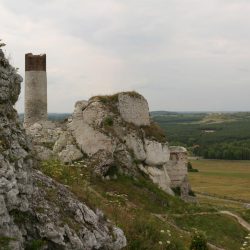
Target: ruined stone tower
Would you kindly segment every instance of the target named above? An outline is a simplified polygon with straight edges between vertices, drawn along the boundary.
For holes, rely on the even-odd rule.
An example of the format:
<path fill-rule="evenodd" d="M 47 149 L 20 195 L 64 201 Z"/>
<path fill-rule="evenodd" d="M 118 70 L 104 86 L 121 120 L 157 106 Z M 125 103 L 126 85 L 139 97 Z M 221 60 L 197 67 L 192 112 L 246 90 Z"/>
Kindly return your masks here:
<path fill-rule="evenodd" d="M 29 125 L 42 120 L 47 120 L 47 85 L 46 64 L 46 54 L 40 55 L 34 55 L 31 53 L 25 54 L 25 107 L 24 124 Z"/>

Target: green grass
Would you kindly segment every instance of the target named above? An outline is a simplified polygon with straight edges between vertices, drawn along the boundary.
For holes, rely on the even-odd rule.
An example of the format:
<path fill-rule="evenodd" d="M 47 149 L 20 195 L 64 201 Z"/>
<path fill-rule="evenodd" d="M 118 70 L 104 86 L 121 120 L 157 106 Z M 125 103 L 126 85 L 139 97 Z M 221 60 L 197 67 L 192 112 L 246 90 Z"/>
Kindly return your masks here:
<path fill-rule="evenodd" d="M 226 248 L 227 250 L 231 250 L 240 249 L 245 237 L 247 236 L 247 231 L 242 228 L 235 220 L 229 217 L 223 215 L 215 214 L 213 215 L 208 215 L 204 216 L 200 215 L 179 217 L 175 218 L 176 224 L 185 230 L 188 229 L 195 228 L 206 233 L 208 241 L 220 247 Z"/>
<path fill-rule="evenodd" d="M 0 250 L 11 250 L 9 246 L 9 243 L 14 240 L 16 239 L 14 239 L 9 237 L 1 236 L 0 234 Z"/>
<path fill-rule="evenodd" d="M 156 123 L 154 122 L 150 122 L 152 123 L 148 126 L 143 126 L 141 127 L 143 130 L 146 136 L 147 137 L 152 138 L 160 142 L 165 143 L 167 140 L 166 136 L 164 132 L 160 126 Z"/>
<path fill-rule="evenodd" d="M 30 242 L 26 243 L 26 245 L 25 250 L 39 250 L 43 249 L 43 246 L 47 243 L 43 240 L 39 239 L 37 240 L 33 240 Z"/>
<path fill-rule="evenodd" d="M 96 99 L 103 103 L 103 104 L 107 104 L 111 103 L 116 104 L 114 103 L 118 102 L 118 98 L 119 94 L 126 94 L 130 96 L 130 97 L 137 98 L 142 98 L 142 96 L 138 93 L 134 91 L 129 91 L 131 92 L 121 92 L 111 95 L 103 95 L 95 96 L 90 98 L 90 102 L 92 100 L 96 100 Z"/>
<path fill-rule="evenodd" d="M 241 215 L 243 219 L 245 219 L 249 224 L 250 222 L 250 209 L 242 211 L 241 210 Z"/>

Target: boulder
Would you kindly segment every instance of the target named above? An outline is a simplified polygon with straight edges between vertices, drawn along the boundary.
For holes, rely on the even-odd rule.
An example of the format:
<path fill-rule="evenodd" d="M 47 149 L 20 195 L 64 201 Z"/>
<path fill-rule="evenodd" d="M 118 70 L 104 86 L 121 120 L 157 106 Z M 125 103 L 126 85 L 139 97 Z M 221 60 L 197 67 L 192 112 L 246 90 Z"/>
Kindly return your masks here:
<path fill-rule="evenodd" d="M 67 145 L 66 148 L 61 151 L 58 155 L 60 160 L 65 163 L 70 163 L 74 161 L 79 160 L 84 157 L 83 156 L 83 155 L 81 151 L 74 145 Z"/>
<path fill-rule="evenodd" d="M 183 147 L 178 147 L 174 146 L 169 148 L 170 150 L 170 159 L 165 165 L 166 168 L 169 176 L 171 180 L 171 185 L 172 187 L 176 187 L 181 186 L 187 176 L 188 172 L 187 171 L 187 161 L 188 163 L 187 154 L 187 150 Z"/>
<path fill-rule="evenodd" d="M 90 156 L 96 154 L 100 150 L 104 150 L 110 153 L 114 152 L 115 145 L 113 140 L 105 134 L 96 128 L 96 126 L 100 126 L 105 116 L 102 106 L 99 102 L 93 102 L 86 107 L 83 111 L 79 113 L 78 109 L 78 105 L 76 105 L 76 109 L 72 118 L 72 120 L 68 125 L 69 130 L 74 137 L 80 149 L 85 153 Z"/>
<path fill-rule="evenodd" d="M 53 147 L 53 152 L 56 154 L 60 152 L 64 149 L 65 149 L 67 145 L 73 145 L 75 144 L 75 140 L 69 131 L 63 131 L 56 142 L 55 143 Z"/>
<path fill-rule="evenodd" d="M 158 165 L 162 165 L 168 162 L 170 157 L 170 152 L 167 143 L 161 143 L 156 141 L 152 141 L 145 139 L 146 158 L 145 162 L 149 165 L 153 165 L 157 166 Z"/>
<path fill-rule="evenodd" d="M 111 138 L 95 129 L 86 123 L 82 120 L 78 120 L 74 119 L 73 120 L 69 125 L 69 128 L 71 131 L 77 143 L 81 150 L 89 156 L 91 156 L 101 150 L 104 150 L 108 152 L 113 152 L 115 147 L 114 143 Z"/>
<path fill-rule="evenodd" d="M 52 150 L 44 146 L 38 145 L 34 145 L 34 147 L 33 147 L 36 153 L 36 155 L 38 159 L 43 161 L 48 160 L 52 158 L 53 158 L 54 155 Z"/>
<path fill-rule="evenodd" d="M 128 134 L 125 138 L 125 142 L 128 148 L 133 151 L 134 155 L 136 159 L 136 160 L 143 161 L 146 159 L 146 153 L 144 148 L 144 144 L 142 140 L 134 133 L 130 133 L 132 134 Z"/>
<path fill-rule="evenodd" d="M 153 183 L 157 184 L 160 188 L 169 194 L 174 195 L 174 194 L 170 187 L 171 183 L 171 181 L 169 177 L 165 168 L 166 167 L 156 167 L 139 165 L 140 170 L 147 174 L 153 182 Z"/>
<path fill-rule="evenodd" d="M 145 126 L 150 124 L 149 111 L 149 109 L 147 101 L 144 97 L 135 92 L 125 92 L 123 93 L 119 93 L 118 96 L 118 109 L 123 120 L 129 123 L 131 123 L 137 126 Z"/>

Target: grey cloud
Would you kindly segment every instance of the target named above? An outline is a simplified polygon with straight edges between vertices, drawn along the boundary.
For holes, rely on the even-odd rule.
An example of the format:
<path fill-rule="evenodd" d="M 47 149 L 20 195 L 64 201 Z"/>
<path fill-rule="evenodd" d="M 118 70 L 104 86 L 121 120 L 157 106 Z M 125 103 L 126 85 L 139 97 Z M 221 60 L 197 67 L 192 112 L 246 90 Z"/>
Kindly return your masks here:
<path fill-rule="evenodd" d="M 191 0 L 74 0 L 50 0 L 42 1 L 25 0 L 21 1 L 7 0 L 0 0 L 0 9 L 5 11 L 0 20 L 4 27 L 3 32 L 7 39 L 8 45 L 7 50 L 15 57 L 14 61 L 23 73 L 23 56 L 25 52 L 30 51 L 34 52 L 38 50 L 48 54 L 48 62 L 50 110 L 62 112 L 72 111 L 73 103 L 78 99 L 88 98 L 93 94 L 103 94 L 132 89 L 140 91 L 148 98 L 152 109 L 191 110 L 248 110 L 250 102 L 247 94 L 250 90 L 249 80 L 250 42 L 250 34 L 248 30 L 250 2 L 246 0 L 213 0 L 209 1 Z M 20 112 L 23 108 L 23 96 L 17 106 Z M 52 101 L 52 95 L 57 95 L 57 101 Z M 59 88 L 63 90 L 57 94 Z"/>

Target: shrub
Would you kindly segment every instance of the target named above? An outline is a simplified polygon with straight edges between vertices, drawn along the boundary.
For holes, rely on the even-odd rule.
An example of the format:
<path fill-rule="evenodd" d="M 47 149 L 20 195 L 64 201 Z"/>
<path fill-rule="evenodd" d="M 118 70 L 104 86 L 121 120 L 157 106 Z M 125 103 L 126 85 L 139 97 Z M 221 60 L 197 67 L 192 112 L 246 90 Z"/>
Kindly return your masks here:
<path fill-rule="evenodd" d="M 208 250 L 207 241 L 207 239 L 204 233 L 196 231 L 195 231 L 192 237 L 191 244 L 189 249 L 192 250 Z"/>
<path fill-rule="evenodd" d="M 189 193 L 189 197 L 190 196 L 196 197 L 196 196 L 193 190 L 189 190 L 188 195 Z"/>
<path fill-rule="evenodd" d="M 188 172 L 199 172 L 198 169 L 194 169 L 191 163 L 192 162 L 188 162 L 187 166 L 188 170 Z"/>
<path fill-rule="evenodd" d="M 111 165 L 105 174 L 105 176 L 111 176 L 118 175 L 119 171 L 117 167 L 118 166 L 113 165 L 112 166 Z"/>
<path fill-rule="evenodd" d="M 0 234 L 0 250 L 11 250 L 9 246 L 10 241 L 15 240 L 15 239 L 9 237 L 1 236 Z"/>
<path fill-rule="evenodd" d="M 32 240 L 31 242 L 27 243 L 26 248 L 24 249 L 29 250 L 38 250 L 42 249 L 46 242 L 42 240 L 38 239 L 40 240 Z"/>
<path fill-rule="evenodd" d="M 105 117 L 103 121 L 103 125 L 106 127 L 107 126 L 112 126 L 113 124 L 113 118 L 109 116 Z"/>
<path fill-rule="evenodd" d="M 98 99 L 101 103 L 106 104 L 113 104 L 117 102 L 118 100 L 118 94 L 113 94 L 115 95 L 105 95 L 95 96 L 89 99 L 91 100 Z"/>
<path fill-rule="evenodd" d="M 172 189 L 176 196 L 181 196 L 181 188 L 179 187 L 174 187 L 176 188 L 172 188 Z"/>
<path fill-rule="evenodd" d="M 165 143 L 167 139 L 166 140 L 166 136 L 165 133 L 157 123 L 153 122 L 150 122 L 152 123 L 148 126 L 142 126 L 142 128 L 146 136 L 146 137 L 154 139 L 160 142 Z"/>

